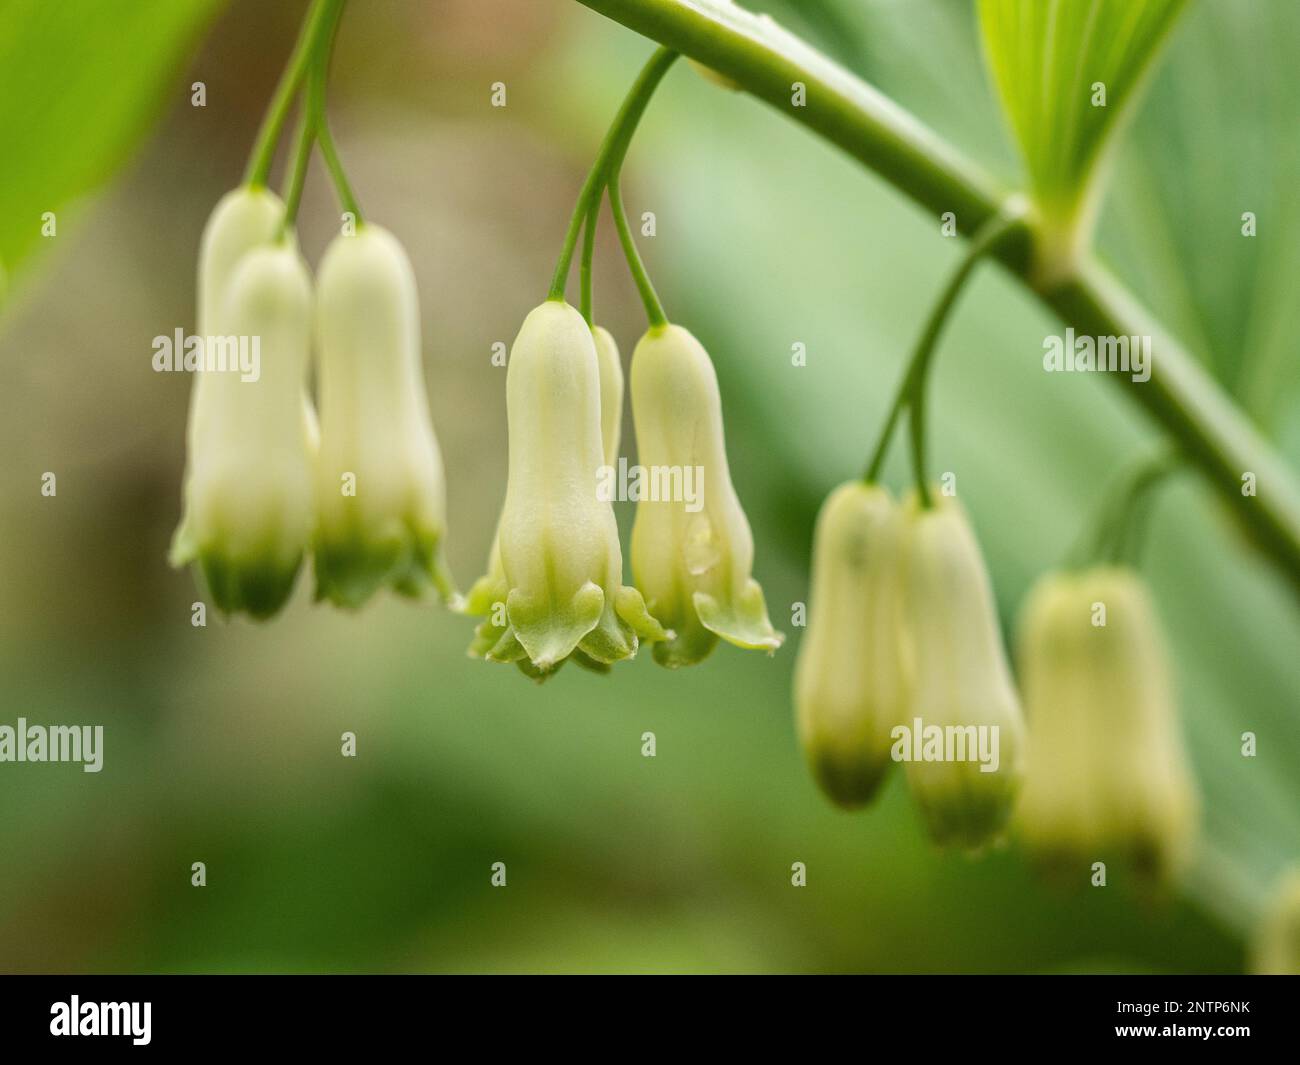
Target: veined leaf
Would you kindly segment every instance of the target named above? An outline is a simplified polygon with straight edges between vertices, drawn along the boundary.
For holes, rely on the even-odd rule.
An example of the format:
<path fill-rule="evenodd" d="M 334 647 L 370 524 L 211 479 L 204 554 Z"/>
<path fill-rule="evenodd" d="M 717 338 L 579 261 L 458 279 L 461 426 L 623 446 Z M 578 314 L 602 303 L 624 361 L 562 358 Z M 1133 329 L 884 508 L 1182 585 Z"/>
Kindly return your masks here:
<path fill-rule="evenodd" d="M 1108 149 L 1126 114 L 1130 113 L 1165 38 L 1186 4 L 1186 0 L 979 0 L 979 15 L 987 62 L 1026 168 L 1030 188 L 1050 240 L 1065 243 L 1050 252 L 1066 256 L 1089 237 Z"/>
<path fill-rule="evenodd" d="M 1300 179 L 1300 71 L 1291 58 L 1300 39 L 1300 5 L 1252 0 L 1218 0 L 1190 8 L 1116 162 L 1113 193 L 1108 197 L 1097 234 L 1100 251 L 1165 323 L 1193 349 L 1265 430 L 1300 460 L 1300 436 L 1283 437 L 1288 424 L 1300 424 L 1300 370 L 1294 338 L 1300 330 L 1300 303 L 1291 296 L 1300 288 L 1300 204 L 1294 195 Z"/>
<path fill-rule="evenodd" d="M 114 0 L 5 0 L 0 5 L 0 67 L 6 84 L 22 88 L 0 94 L 0 298 L 4 281 L 41 238 L 44 214 L 59 211 L 68 201 L 98 186 L 120 165 L 160 104 L 163 91 L 183 91 L 168 81 L 182 55 L 219 6 L 221 0 L 134 0 L 130 4 Z"/>

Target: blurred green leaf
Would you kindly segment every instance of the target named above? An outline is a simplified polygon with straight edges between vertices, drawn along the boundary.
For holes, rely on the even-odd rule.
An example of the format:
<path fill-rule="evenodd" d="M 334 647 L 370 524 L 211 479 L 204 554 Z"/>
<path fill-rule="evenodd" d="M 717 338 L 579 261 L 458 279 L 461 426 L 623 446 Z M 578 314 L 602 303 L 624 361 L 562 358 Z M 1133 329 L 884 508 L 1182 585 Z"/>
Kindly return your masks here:
<path fill-rule="evenodd" d="M 1137 292 L 1207 365 L 1272 436 L 1300 391 L 1295 339 L 1300 327 L 1300 303 L 1293 296 L 1300 284 L 1300 204 L 1295 195 L 1300 178 L 1300 141 L 1294 134 L 1300 110 L 1300 67 L 1292 59 L 1300 39 L 1300 4 L 1251 0 L 1221 0 L 1195 6 L 1175 39 L 1118 161 L 1101 233 L 1103 251 L 1131 279 Z M 1244 213 L 1253 214 L 1256 236 L 1244 235 Z"/>
<path fill-rule="evenodd" d="M 1143 79 L 1187 0 L 979 0 L 980 23 L 989 68 L 1025 164 L 1033 196 L 1046 216 L 1065 230 L 1072 230 L 1085 209 L 1109 140 L 1138 95 Z M 1104 85 L 1104 106 L 1094 100 L 1093 85 Z"/>
<path fill-rule="evenodd" d="M 175 67 L 220 5 L 221 0 L 63 0 L 5 0 L 0 5 L 0 69 L 8 86 L 22 86 L 21 91 L 0 92 L 0 147 L 5 163 L 0 169 L 0 279 L 11 277 L 41 237 L 42 217 L 102 184 L 123 162 L 168 97 L 189 89 L 176 84 Z"/>

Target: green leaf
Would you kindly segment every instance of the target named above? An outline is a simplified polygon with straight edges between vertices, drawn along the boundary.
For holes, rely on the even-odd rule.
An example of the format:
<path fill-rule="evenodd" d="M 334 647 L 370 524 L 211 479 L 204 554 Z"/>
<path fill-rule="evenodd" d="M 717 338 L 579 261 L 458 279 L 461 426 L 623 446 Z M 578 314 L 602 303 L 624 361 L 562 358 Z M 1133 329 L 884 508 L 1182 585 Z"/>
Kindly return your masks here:
<path fill-rule="evenodd" d="M 987 63 L 1025 165 L 1031 191 L 1048 229 L 1076 247 L 1087 240 L 1109 145 L 1140 94 L 1144 78 L 1187 0 L 979 0 L 979 15 Z"/>
<path fill-rule="evenodd" d="M 174 82 L 175 69 L 219 6 L 221 0 L 134 0 L 130 4 L 114 0 L 8 0 L 0 6 L 0 70 L 11 90 L 0 95 L 0 287 L 42 239 L 43 216 L 104 183 L 124 161 L 171 93 L 176 100 L 189 89 Z"/>
<path fill-rule="evenodd" d="M 1300 34 L 1300 4 L 1220 0 L 1190 9 L 1117 160 L 1114 181 L 1098 231 L 1098 249 L 1134 285 L 1139 296 L 1178 334 L 1271 436 L 1279 437 L 1300 396 L 1300 379 L 1294 339 L 1300 329 L 1300 302 L 1291 297 L 1300 287 L 1300 204 L 1295 195 L 1300 156 L 1295 117 L 1300 111 L 1300 68 L 1290 58 Z M 1291 458 L 1300 458 L 1292 441 Z"/>

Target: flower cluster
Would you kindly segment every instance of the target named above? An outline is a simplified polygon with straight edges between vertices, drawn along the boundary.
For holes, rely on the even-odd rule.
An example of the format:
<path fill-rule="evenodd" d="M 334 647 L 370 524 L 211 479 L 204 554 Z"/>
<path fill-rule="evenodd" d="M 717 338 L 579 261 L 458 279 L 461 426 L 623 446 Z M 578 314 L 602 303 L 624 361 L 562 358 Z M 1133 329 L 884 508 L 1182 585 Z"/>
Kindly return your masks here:
<path fill-rule="evenodd" d="M 417 287 L 410 263 L 394 235 L 366 223 L 335 238 L 323 257 L 315 287 L 291 234 L 311 146 L 318 139 L 344 207 L 356 207 L 324 121 L 324 76 L 339 3 L 316 5 L 287 86 L 309 84 L 287 207 L 261 186 L 285 111 L 273 106 L 246 185 L 222 199 L 203 234 L 198 277 L 198 327 L 201 337 L 258 337 L 262 371 L 251 379 L 201 369 L 190 409 L 184 518 L 172 544 L 176 564 L 196 561 L 218 608 L 267 618 L 286 602 L 305 556 L 315 557 L 316 598 L 355 609 L 384 587 L 412 596 L 432 585 L 451 606 L 479 618 L 468 653 L 544 681 L 568 661 L 604 673 L 649 642 L 655 661 L 671 669 L 700 662 L 721 642 L 772 653 L 782 644 L 753 573 L 754 539 L 729 471 L 718 379 L 708 353 L 690 332 L 668 321 L 635 246 L 620 197 L 619 174 L 637 120 L 676 54 L 662 47 L 651 57 L 620 109 L 578 198 L 547 300 L 527 315 L 511 348 L 506 379 L 509 459 L 505 498 L 484 574 L 461 601 L 445 564 L 446 496 L 442 461 L 424 393 Z M 1017 200 L 982 225 L 922 331 L 863 479 L 835 488 L 816 519 L 810 616 L 795 667 L 795 722 L 812 773 L 832 801 L 846 808 L 870 802 L 897 760 L 932 839 L 972 851 L 998 840 L 1013 822 L 1036 858 L 1067 870 L 1118 857 L 1155 882 L 1184 861 L 1195 832 L 1196 794 L 1178 732 L 1170 677 L 1155 610 L 1135 569 L 1117 563 L 1131 539 L 1128 514 L 1169 463 L 1141 472 L 1100 528 L 1088 564 L 1042 578 L 1027 601 L 1021 626 L 1020 669 L 1033 749 L 1008 661 L 988 572 L 966 512 L 950 493 L 930 489 L 925 467 L 926 379 L 942 326 L 980 257 L 1025 236 L 1025 210 Z M 605 194 L 650 325 L 631 355 L 629 389 L 640 468 L 655 488 L 635 496 L 628 585 L 608 474 L 620 469 L 624 378 L 615 338 L 592 321 L 590 288 L 595 229 Z M 876 480 L 903 411 L 910 415 L 916 490 L 901 502 Z M 565 302 L 565 286 L 579 235 L 584 235 L 580 312 Z M 1294 942 L 1294 890 L 1269 942 Z M 320 421 L 306 389 L 314 351 Z"/>
<path fill-rule="evenodd" d="M 813 546 L 811 615 L 796 663 L 795 702 L 798 733 L 814 776 L 832 801 L 850 809 L 873 799 L 893 760 L 905 761 L 908 782 L 934 840 L 975 849 L 1012 822 L 1030 853 L 1049 869 L 1071 876 L 1095 862 L 1121 861 L 1145 884 L 1163 883 L 1186 861 L 1195 837 L 1198 798 L 1182 744 L 1161 628 L 1144 582 L 1130 566 L 1098 564 L 1043 576 L 1025 601 L 1017 656 L 1030 737 L 1005 655 L 989 580 L 967 518 L 955 500 L 937 495 L 929 508 L 914 496 L 900 506 L 882 486 L 852 481 L 831 492 L 817 520 Z"/>
<path fill-rule="evenodd" d="M 393 235 L 370 223 L 335 238 L 324 256 L 314 296 L 308 269 L 284 223 L 284 207 L 274 193 L 247 186 L 228 193 L 213 212 L 202 238 L 198 275 L 199 337 L 249 336 L 259 340 L 261 371 L 254 381 L 207 369 L 198 371 L 190 406 L 184 516 L 172 543 L 172 564 L 197 563 L 214 604 L 224 613 L 269 618 L 286 603 L 305 555 L 315 552 L 316 598 L 357 608 L 385 584 L 403 595 L 417 595 L 430 583 L 450 602 L 456 595 L 442 558 L 446 508 L 442 463 L 424 395 L 416 286 L 407 256 Z M 306 388 L 313 348 L 320 395 L 320 426 Z"/>
<path fill-rule="evenodd" d="M 466 611 L 483 616 L 469 650 L 474 657 L 517 664 L 526 674 L 543 680 L 569 659 L 599 671 L 635 654 L 640 640 L 653 643 L 655 660 L 672 667 L 700 661 L 722 637 L 739 646 L 775 650 L 782 640 L 769 623 L 760 587 L 751 577 L 754 543 L 727 470 L 718 384 L 706 352 L 687 331 L 677 326 L 653 327 L 637 346 L 632 361 L 632 405 L 642 463 L 699 469 L 704 479 L 703 505 L 693 513 L 681 498 L 642 499 L 638 503 L 632 539 L 633 587 L 622 583 L 622 554 L 612 504 L 599 490 L 600 470 L 618 461 L 623 382 L 617 347 L 607 330 L 590 326 L 568 303 L 552 299 L 531 311 L 511 348 L 507 377 L 509 468 L 505 502 L 486 572 L 467 596 Z"/>
<path fill-rule="evenodd" d="M 881 487 L 853 481 L 835 490 L 822 508 L 815 533 L 811 614 L 796 666 L 795 701 L 801 742 L 818 781 L 834 801 L 845 806 L 861 805 L 873 797 L 893 760 L 905 761 L 909 785 L 934 840 L 973 849 L 997 837 L 1005 824 L 1024 771 L 1024 728 L 1018 697 L 1011 679 L 986 570 L 967 517 L 955 499 L 936 494 L 930 507 L 912 497 L 900 505 Z"/>

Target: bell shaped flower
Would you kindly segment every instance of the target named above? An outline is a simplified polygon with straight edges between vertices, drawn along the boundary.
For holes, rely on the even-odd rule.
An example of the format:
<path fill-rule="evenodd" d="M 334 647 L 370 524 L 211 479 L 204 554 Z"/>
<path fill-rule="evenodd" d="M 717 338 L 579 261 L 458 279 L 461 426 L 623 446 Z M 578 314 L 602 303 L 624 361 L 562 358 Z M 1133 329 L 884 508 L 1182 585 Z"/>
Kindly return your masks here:
<path fill-rule="evenodd" d="M 469 651 L 471 657 L 485 658 L 504 632 L 507 624 L 505 617 L 505 601 L 509 590 L 500 556 L 499 526 L 493 537 L 486 573 L 476 581 L 465 598 L 462 609 L 466 614 L 489 617 L 479 625 Z M 624 379 L 616 343 L 609 331 L 600 326 L 593 326 L 591 331 L 597 359 L 600 388 L 600 412 L 602 447 L 606 467 L 614 468 L 617 464 L 620 449 Z M 581 651 L 575 651 L 571 658 L 596 672 L 606 672 L 609 666 L 591 658 Z"/>
<path fill-rule="evenodd" d="M 1031 852 L 1050 867 L 1075 873 L 1096 861 L 1124 861 L 1151 882 L 1162 881 L 1188 856 L 1196 823 L 1196 795 L 1179 732 L 1169 665 L 1160 626 L 1144 581 L 1125 567 L 1102 566 L 1071 573 L 1050 573 L 1039 580 L 1026 600 L 1020 624 L 1018 657 L 1033 749 L 1017 814 L 1019 832 Z"/>
<path fill-rule="evenodd" d="M 641 469 L 647 482 L 637 506 L 631 548 L 633 578 L 651 612 L 676 633 L 674 639 L 655 645 L 654 656 L 661 665 L 676 667 L 698 662 L 710 653 L 720 637 L 740 647 L 774 652 L 784 639 L 770 624 L 761 587 L 751 576 L 754 548 L 750 527 L 731 481 L 725 448 L 721 403 L 716 374 L 704 347 L 685 329 L 676 325 L 652 327 L 638 343 L 631 362 L 631 396 Z"/>
<path fill-rule="evenodd" d="M 1253 937 L 1251 956 L 1251 972 L 1257 975 L 1300 976 L 1300 868 L 1293 867 L 1286 872 L 1271 892 L 1265 907 L 1264 915 Z"/>
<path fill-rule="evenodd" d="M 446 496 L 444 470 L 427 403 L 421 359 L 420 320 L 415 276 L 402 246 L 388 230 L 366 222 L 352 235 L 338 235 L 327 249 L 319 270 L 316 312 L 321 441 L 317 472 L 318 521 L 315 538 L 316 596 L 346 607 L 359 607 L 384 585 L 414 597 L 431 583 L 446 602 L 456 603 L 454 584 L 445 564 Z"/>
<path fill-rule="evenodd" d="M 221 316 L 223 298 L 239 261 L 251 250 L 271 243 L 279 230 L 285 207 L 276 194 L 264 188 L 242 186 L 224 195 L 211 214 L 201 237 L 197 278 L 196 326 L 198 338 L 229 336 L 229 330 L 223 328 Z M 201 367 L 195 374 L 188 417 L 187 436 L 192 458 L 195 435 L 212 436 L 207 426 L 209 409 L 213 407 L 215 397 L 224 394 L 213 375 L 206 375 Z M 309 424 L 314 425 L 314 413 L 305 412 Z"/>
<path fill-rule="evenodd" d="M 470 650 L 490 659 L 517 663 L 527 674 L 543 678 L 572 656 L 598 668 L 635 654 L 639 638 L 659 641 L 669 636 L 648 613 L 639 592 L 621 584 L 622 558 L 612 505 L 598 492 L 598 479 L 605 457 L 602 438 L 600 369 L 592 333 L 578 312 L 562 301 L 551 300 L 534 309 L 526 318 L 512 348 L 507 373 L 509 468 L 506 498 L 498 529 L 497 546 L 501 579 L 495 590 L 505 596 L 494 603 Z M 491 569 L 484 585 L 475 587 L 481 598 L 493 593 Z"/>
<path fill-rule="evenodd" d="M 256 345 L 258 372 L 253 379 L 218 369 L 201 369 L 196 378 L 190 412 L 184 518 L 173 539 L 171 558 L 174 566 L 197 560 L 215 605 L 224 613 L 244 612 L 261 619 L 276 613 L 288 598 L 309 539 L 313 517 L 311 416 L 303 401 L 311 333 L 311 284 L 306 267 L 292 241 L 270 244 L 282 212 L 278 202 L 266 191 L 243 189 L 225 196 L 210 220 L 202 242 L 199 273 L 199 329 L 203 338 L 224 337 Z"/>
<path fill-rule="evenodd" d="M 833 801 L 846 808 L 863 805 L 873 797 L 891 764 L 891 730 L 908 716 L 902 593 L 903 522 L 901 510 L 885 488 L 855 481 L 839 486 L 826 500 L 816 522 L 812 559 L 812 589 L 808 624 L 799 644 L 794 683 L 797 727 L 804 752 L 820 786 Z"/>
<path fill-rule="evenodd" d="M 905 600 L 909 616 L 907 631 L 912 665 L 910 705 L 912 720 L 896 728 L 895 758 L 906 761 L 908 783 L 934 841 L 975 850 L 1001 833 L 1022 779 L 1025 741 L 1021 708 L 1007 662 L 988 574 L 968 518 L 956 499 L 933 492 L 933 506 L 923 507 L 914 496 L 907 505 Z"/>

